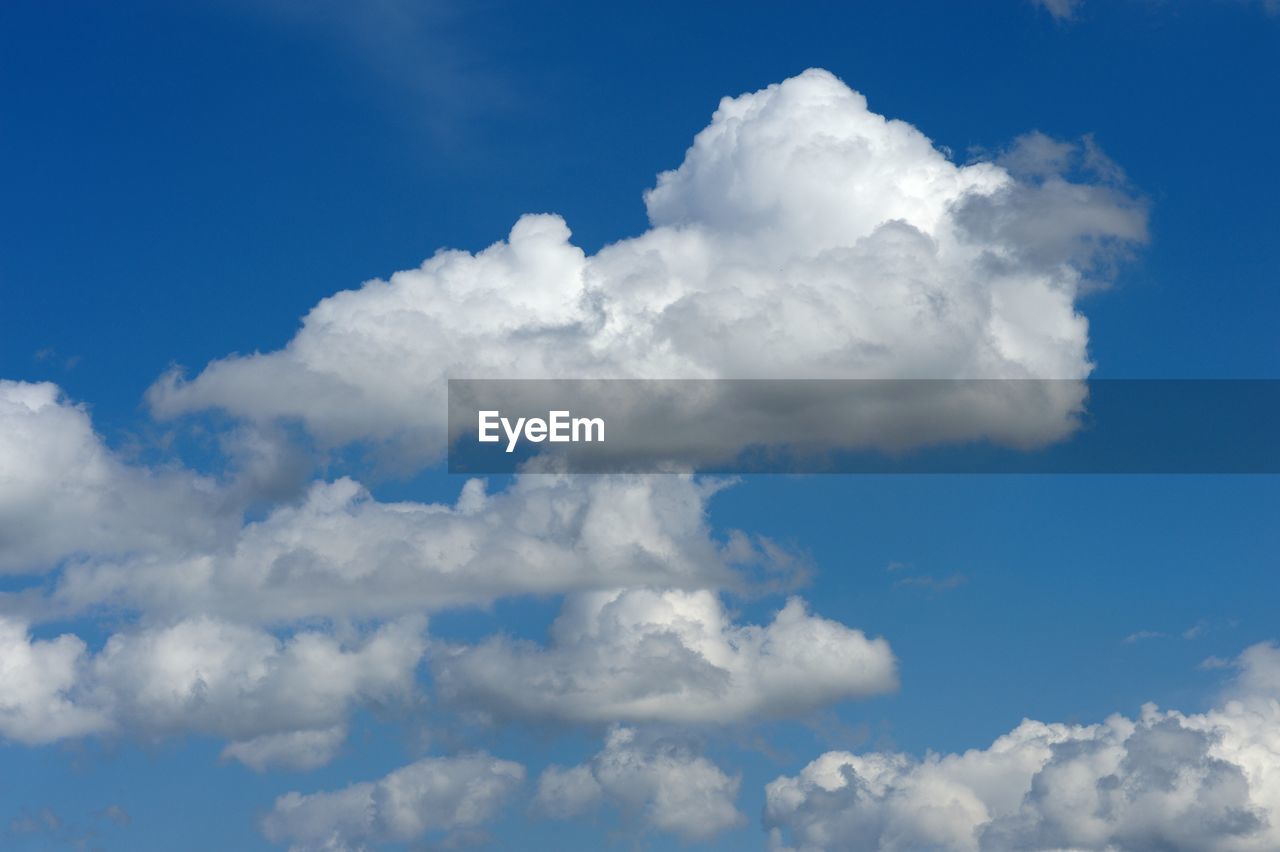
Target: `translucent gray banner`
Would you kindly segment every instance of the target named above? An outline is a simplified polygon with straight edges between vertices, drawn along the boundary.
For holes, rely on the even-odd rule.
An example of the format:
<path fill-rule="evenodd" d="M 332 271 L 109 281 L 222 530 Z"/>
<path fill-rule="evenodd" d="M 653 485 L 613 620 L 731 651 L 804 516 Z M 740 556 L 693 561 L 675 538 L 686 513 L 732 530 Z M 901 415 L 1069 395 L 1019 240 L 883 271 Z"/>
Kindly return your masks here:
<path fill-rule="evenodd" d="M 455 473 L 561 472 L 566 473 L 1197 473 L 1272 474 L 1280 471 L 1280 380 L 449 380 L 449 471 Z"/>

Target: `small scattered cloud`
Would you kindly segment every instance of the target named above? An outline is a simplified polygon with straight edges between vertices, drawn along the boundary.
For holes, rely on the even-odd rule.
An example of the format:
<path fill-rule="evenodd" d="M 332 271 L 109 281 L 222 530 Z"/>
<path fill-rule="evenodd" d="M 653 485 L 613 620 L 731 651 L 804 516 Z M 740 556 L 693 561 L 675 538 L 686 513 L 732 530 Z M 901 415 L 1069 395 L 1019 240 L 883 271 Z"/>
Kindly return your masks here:
<path fill-rule="evenodd" d="M 128 811 L 118 804 L 110 804 L 100 812 L 100 816 L 112 823 L 117 825 L 124 826 L 131 824 L 132 818 Z"/>
<path fill-rule="evenodd" d="M 1056 21 L 1063 22 L 1074 19 L 1079 8 L 1082 4 L 1082 0 L 1032 0 L 1033 5 L 1040 7 L 1047 11 Z"/>
<path fill-rule="evenodd" d="M 1123 644 L 1134 644 L 1148 640 L 1168 638 L 1168 634 L 1159 631 L 1145 630 L 1141 630 L 1130 634 L 1123 639 Z"/>
<path fill-rule="evenodd" d="M 48 806 L 22 810 L 9 822 L 7 836 L 24 848 L 90 850 L 101 850 L 100 841 L 114 829 L 128 826 L 132 820 L 127 811 L 117 804 L 112 804 L 78 818 L 75 814 L 67 817 Z M 9 848 L 10 844 L 5 842 L 5 833 L 0 828 L 0 848 Z"/>
<path fill-rule="evenodd" d="M 937 576 L 930 574 L 909 574 L 902 576 L 894 583 L 895 587 L 923 589 L 933 593 L 938 593 L 955 589 L 968 583 L 969 579 L 964 573 L 954 572 L 945 576 Z M 891 561 L 885 570 L 892 574 L 901 574 L 912 570 L 912 564 L 895 561 Z"/>
<path fill-rule="evenodd" d="M 1195 623 L 1183 630 L 1176 633 L 1152 630 L 1140 630 L 1130 634 L 1122 640 L 1124 644 L 1133 644 L 1144 641 L 1158 639 L 1167 639 L 1176 636 L 1188 641 L 1202 638 L 1210 632 L 1223 627 L 1235 627 L 1235 622 L 1231 620 L 1215 622 L 1208 619 L 1199 619 Z"/>
<path fill-rule="evenodd" d="M 1046 10 L 1054 20 L 1061 23 L 1074 20 L 1083 4 L 1083 0 L 1030 0 L 1031 4 Z M 1269 16 L 1280 16 L 1280 0 L 1237 0 L 1237 5 L 1256 7 Z M 1178 5 L 1159 2 L 1151 2 L 1147 4 L 1158 12 L 1158 7 Z"/>
<path fill-rule="evenodd" d="M 36 351 L 33 355 L 33 360 L 39 363 L 58 366 L 65 371 L 69 371 L 75 368 L 82 358 L 78 355 L 62 355 L 54 347 L 45 347 Z"/>
<path fill-rule="evenodd" d="M 16 817 L 10 824 L 10 833 L 17 835 L 27 835 L 41 833 L 56 833 L 61 827 L 62 823 L 57 814 L 48 807 L 44 807 L 33 813 L 25 812 Z"/>
<path fill-rule="evenodd" d="M 951 590 L 966 584 L 968 580 L 967 576 L 959 573 L 955 573 L 942 577 L 936 577 L 932 575 L 920 575 L 905 577 L 897 582 L 897 586 L 923 589 L 935 593 Z"/>

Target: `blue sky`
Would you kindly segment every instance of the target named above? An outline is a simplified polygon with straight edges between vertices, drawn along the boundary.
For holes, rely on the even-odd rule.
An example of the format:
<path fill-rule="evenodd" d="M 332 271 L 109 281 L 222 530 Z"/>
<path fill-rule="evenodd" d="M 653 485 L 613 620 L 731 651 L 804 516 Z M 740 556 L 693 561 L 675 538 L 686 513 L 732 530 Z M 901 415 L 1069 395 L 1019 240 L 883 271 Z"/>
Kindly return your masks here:
<path fill-rule="evenodd" d="M 1088 135 L 1124 173 L 1123 193 L 1149 210 L 1148 239 L 1129 246 L 1107 286 L 1078 294 L 1096 377 L 1276 378 L 1280 311 L 1280 162 L 1273 151 L 1280 131 L 1280 18 L 1267 3 L 1244 0 L 1089 0 L 1047 8 L 1028 2 L 696 5 L 369 4 L 204 1 L 193 3 L 5 3 L 0 23 L 0 379 L 54 383 L 89 411 L 105 446 L 130 465 L 223 474 L 234 467 L 216 443 L 243 415 L 193 403 L 176 421 L 149 408 L 146 392 L 175 363 L 192 375 L 228 354 L 279 351 L 320 299 L 419 264 L 442 246 L 477 252 L 503 238 L 523 213 L 559 213 L 588 254 L 649 228 L 642 196 L 660 171 L 675 169 L 719 102 L 821 66 L 867 97 L 871 111 L 912 124 L 959 163 L 993 158 L 1031 130 L 1071 141 Z M 1236 671 L 1222 662 L 1280 636 L 1276 618 L 1279 490 L 1272 476 L 750 477 L 708 500 L 708 526 L 717 541 L 734 528 L 781 543 L 812 570 L 800 593 L 815 614 L 891 642 L 901 686 L 891 693 L 826 703 L 785 718 L 728 718 L 724 724 L 636 723 L 640 736 L 671 737 L 741 781 L 734 801 L 743 818 L 694 846 L 765 849 L 765 785 L 828 751 L 946 753 L 986 747 L 1025 718 L 1087 725 L 1147 703 L 1196 715 L 1213 711 Z M 567 821 L 539 813 L 533 792 L 546 765 L 577 765 L 599 751 L 610 721 L 518 720 L 480 725 L 439 694 L 424 662 L 413 702 L 352 706 L 343 747 L 322 767 L 260 772 L 218 757 L 228 737 L 181 728 L 0 745 L 0 846 L 22 849 L 277 849 L 260 827 L 278 797 L 374 781 L 416 760 L 482 751 L 525 766 L 526 779 L 482 825 L 389 839 L 388 849 L 483 830 L 498 848 L 664 848 L 688 837 L 653 824 L 651 803 L 627 806 L 623 795 Z M 562 595 L 504 596 L 476 607 L 432 609 L 429 632 L 436 642 L 472 643 L 498 633 L 544 642 Z M 306 478 L 356 475 L 379 501 L 455 501 L 463 482 L 425 464 L 376 465 L 339 447 Z M 31 624 L 37 640 L 74 632 L 96 654 L 112 633 L 159 617 L 103 607 Z M 90 545 L 27 573 L 0 574 L 0 588 L 50 590 L 68 561 L 95 558 Z M 736 621 L 767 624 L 787 597 L 780 591 L 725 598 Z M 270 630 L 344 630 L 319 615 Z M 6 517 L 0 545 L 21 547 L 22 524 Z M 784 841 L 800 846 L 804 829 L 777 816 Z M 273 497 L 257 494 L 249 518 L 271 512 Z M 1252 797 L 1280 819 L 1272 788 Z M 1117 834 L 1116 848 L 1149 848 Z M 893 848 L 882 835 L 864 848 Z"/>

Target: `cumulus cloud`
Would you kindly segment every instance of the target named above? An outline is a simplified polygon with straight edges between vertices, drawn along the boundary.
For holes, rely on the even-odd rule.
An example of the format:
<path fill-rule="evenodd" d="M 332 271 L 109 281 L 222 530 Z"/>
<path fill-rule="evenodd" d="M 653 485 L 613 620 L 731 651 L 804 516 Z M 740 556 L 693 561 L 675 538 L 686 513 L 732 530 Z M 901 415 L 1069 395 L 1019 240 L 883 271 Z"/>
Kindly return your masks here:
<path fill-rule="evenodd" d="M 0 736 L 27 744 L 37 744 L 99 731 L 108 727 L 107 719 L 95 709 L 79 706 L 69 697 L 82 676 L 86 645 L 77 637 L 66 634 L 52 640 L 31 640 L 25 625 L 0 616 Z"/>
<path fill-rule="evenodd" d="M 986 749 L 914 759 L 903 754 L 827 752 L 796 775 L 780 777 L 768 785 L 765 820 L 775 847 L 802 850 L 952 850 L 966 852 L 1044 849 L 1227 852 L 1276 849 L 1280 841 L 1280 649 L 1267 644 L 1251 647 L 1236 661 L 1241 673 L 1218 707 L 1200 715 L 1145 707 L 1136 720 L 1114 715 L 1101 724 L 1085 726 L 1026 721 Z"/>
<path fill-rule="evenodd" d="M 182 471 L 156 470 L 127 464 L 109 450 L 94 431 L 87 410 L 64 399 L 58 387 L 49 383 L 29 383 L 0 380 L 0 572 L 34 572 L 52 569 L 58 561 L 78 553 L 123 553 L 164 549 L 174 545 L 209 546 L 235 522 L 235 514 L 226 510 L 225 497 L 212 481 Z"/>
<path fill-rule="evenodd" d="M 146 740 L 196 733 L 231 739 L 224 755 L 259 769 L 278 764 L 307 769 L 327 761 L 342 742 L 346 718 L 354 704 L 407 699 L 415 690 L 415 671 L 426 647 L 420 618 L 388 623 L 369 635 L 344 641 L 319 631 L 298 632 L 283 640 L 261 629 L 200 616 L 161 627 L 140 628 L 112 635 L 98 653 L 89 652 L 84 642 L 68 633 L 51 640 L 34 640 L 23 625 L 0 618 L 0 736 L 32 745 L 91 733 L 118 734 Z"/>
<path fill-rule="evenodd" d="M 450 700 L 500 718 L 556 719 L 577 722 L 615 722 L 660 721 L 704 723 L 801 714 L 835 701 L 886 692 L 896 688 L 895 660 L 887 642 L 809 613 L 802 600 L 791 598 L 768 625 L 735 625 L 714 592 L 634 589 L 572 596 L 551 629 L 551 643 L 545 647 L 498 637 L 477 645 L 440 649 L 431 661 L 438 689 Z"/>
<path fill-rule="evenodd" d="M 454 504 L 383 503 L 351 479 L 313 484 L 301 503 L 282 505 L 211 550 L 179 554 L 165 551 L 123 558 L 84 559 L 65 567 L 45 608 L 61 615 L 109 607 L 177 617 L 211 613 L 242 620 L 285 621 L 314 617 L 382 617 L 461 604 L 485 603 L 507 595 L 555 593 L 628 584 L 684 587 L 729 586 L 741 581 L 733 566 L 783 564 L 787 555 L 766 542 L 735 533 L 722 543 L 715 541 L 706 519 L 706 501 L 724 484 L 683 477 L 618 477 L 519 476 L 503 491 L 488 494 L 483 480 L 469 481 Z"/>
<path fill-rule="evenodd" d="M 262 823 L 263 832 L 272 842 L 287 843 L 293 852 L 360 850 L 370 843 L 411 842 L 431 832 L 451 832 L 480 827 L 497 813 L 512 793 L 522 784 L 526 773 L 521 765 L 480 753 L 458 757 L 426 758 L 399 769 L 374 782 L 357 783 L 337 791 L 306 794 L 291 792 L 279 798 Z"/>
<path fill-rule="evenodd" d="M 572 243 L 566 222 L 554 215 L 525 215 L 504 240 L 477 254 L 445 250 L 415 268 L 323 300 L 307 315 L 298 334 L 280 351 L 230 357 L 210 364 L 192 380 L 170 373 L 148 392 L 152 408 L 161 417 L 217 407 L 252 421 L 298 420 L 324 444 L 369 441 L 398 448 L 401 461 L 430 462 L 444 449 L 446 377 L 839 378 L 1081 378 L 1088 375 L 1087 324 L 1074 305 L 1102 247 L 1145 240 L 1145 211 L 1116 189 L 1042 173 L 1025 182 L 997 163 L 954 164 L 912 125 L 872 113 L 865 98 L 825 71 L 813 70 L 761 91 L 724 99 L 677 169 L 663 173 L 645 199 L 652 227 L 589 256 Z M 1035 428 L 1063 421 L 1079 399 L 1040 412 Z"/>
<path fill-rule="evenodd" d="M 574 818 L 607 801 L 630 815 L 639 816 L 649 827 L 677 835 L 687 841 L 707 840 L 722 831 L 745 822 L 734 804 L 740 784 L 739 777 L 730 777 L 684 742 L 660 738 L 646 740 L 631 728 L 611 728 L 602 750 L 587 762 L 573 767 L 550 766 L 539 778 L 535 806 L 546 816 L 559 819 Z"/>

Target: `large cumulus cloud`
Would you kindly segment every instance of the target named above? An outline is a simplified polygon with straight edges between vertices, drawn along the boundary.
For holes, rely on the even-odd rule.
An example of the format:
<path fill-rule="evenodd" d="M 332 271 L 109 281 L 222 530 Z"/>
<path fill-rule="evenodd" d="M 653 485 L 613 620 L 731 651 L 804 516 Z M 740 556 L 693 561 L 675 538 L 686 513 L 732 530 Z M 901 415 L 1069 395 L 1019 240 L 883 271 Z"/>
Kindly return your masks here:
<path fill-rule="evenodd" d="M 1177 850 L 1188 852 L 1259 852 L 1280 846 L 1280 649 L 1266 643 L 1249 648 L 1236 662 L 1241 675 L 1218 707 L 1198 715 L 1145 707 L 1136 720 L 1117 715 L 1096 726 L 1049 724 L 1027 720 L 986 749 L 914 759 L 903 754 L 828 752 L 793 776 L 783 776 L 768 784 L 765 819 L 776 847 L 803 850 L 945 850 L 949 852 L 1004 852 L 1008 850 L 1087 850 L 1091 852 Z"/>
<path fill-rule="evenodd" d="M 553 215 L 523 216 L 504 240 L 477 254 L 443 250 L 420 266 L 319 302 L 284 350 L 214 361 L 190 382 L 173 373 L 151 388 L 152 409 L 163 416 L 216 407 L 252 420 L 296 419 L 329 445 L 367 440 L 398 447 L 401 460 L 430 461 L 443 450 L 446 377 L 869 378 L 1081 378 L 1088 374 L 1087 325 L 1075 302 L 1100 250 L 1145 239 L 1145 213 L 1130 197 L 1096 180 L 1072 182 L 1058 172 L 1020 178 L 994 162 L 956 165 L 914 126 L 872 113 L 865 99 L 828 73 L 814 70 L 754 93 L 725 99 L 675 171 L 664 172 L 646 197 L 651 229 L 590 256 L 572 244 L 566 222 Z M 1029 427 L 1038 431 L 1070 414 L 1078 399 L 1044 410 Z"/>

